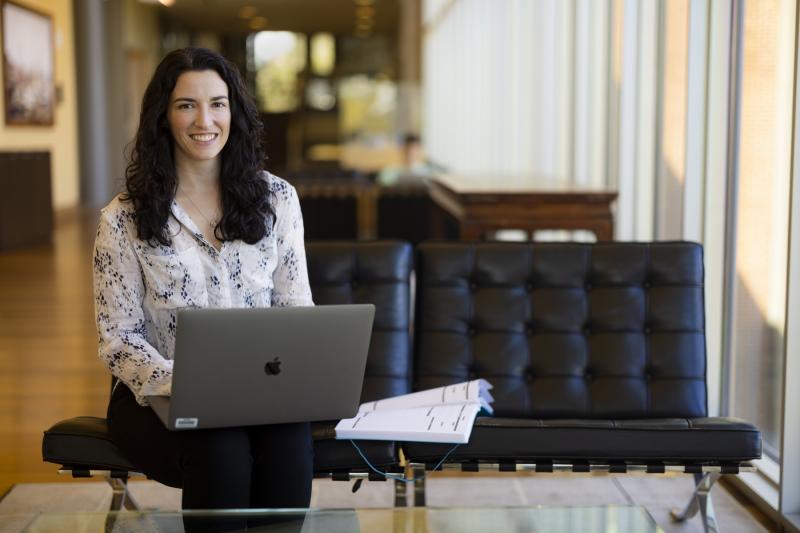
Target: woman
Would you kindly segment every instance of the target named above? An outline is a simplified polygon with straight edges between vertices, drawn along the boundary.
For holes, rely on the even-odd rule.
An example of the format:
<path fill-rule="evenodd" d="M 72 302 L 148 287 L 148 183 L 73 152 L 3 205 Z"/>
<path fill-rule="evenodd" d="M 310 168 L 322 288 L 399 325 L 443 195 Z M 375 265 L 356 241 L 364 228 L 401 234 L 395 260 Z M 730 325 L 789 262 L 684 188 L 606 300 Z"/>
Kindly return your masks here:
<path fill-rule="evenodd" d="M 262 170 L 262 127 L 256 107 L 246 91 L 236 67 L 218 54 L 202 48 L 186 48 L 169 53 L 158 66 L 145 92 L 137 135 L 126 175 L 126 191 L 102 210 L 94 251 L 94 285 L 100 356 L 117 379 L 107 414 L 112 437 L 127 457 L 146 475 L 168 485 L 183 488 L 183 509 L 274 508 L 300 508 L 309 506 L 313 468 L 312 445 L 308 423 L 173 432 L 166 429 L 147 405 L 146 395 L 170 395 L 177 309 L 185 307 L 313 306 L 306 269 L 302 219 L 296 192 L 290 184 Z"/>

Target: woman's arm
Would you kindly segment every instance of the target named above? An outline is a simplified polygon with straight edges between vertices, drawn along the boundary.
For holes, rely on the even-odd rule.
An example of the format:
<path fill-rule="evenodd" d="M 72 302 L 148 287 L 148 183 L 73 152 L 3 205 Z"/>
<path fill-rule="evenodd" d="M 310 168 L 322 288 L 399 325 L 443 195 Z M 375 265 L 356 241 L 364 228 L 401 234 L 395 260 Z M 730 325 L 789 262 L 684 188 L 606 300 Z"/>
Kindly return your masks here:
<path fill-rule="evenodd" d="M 165 359 L 146 339 L 144 311 L 142 305 L 145 289 L 140 266 L 124 219 L 126 214 L 120 212 L 108 213 L 104 211 L 101 215 L 94 248 L 94 266 L 93 270 L 96 322 L 99 338 L 99 356 L 115 376 L 127 385 L 138 398 L 149 395 L 170 395 L 173 361 Z"/>
<path fill-rule="evenodd" d="M 278 195 L 285 194 L 285 199 L 279 202 L 276 211 L 277 220 L 274 228 L 277 247 L 277 265 L 273 275 L 272 306 L 280 307 L 295 306 L 314 306 L 308 278 L 304 241 L 304 226 L 298 197 L 295 189 L 287 183 L 285 192 L 279 190 Z"/>

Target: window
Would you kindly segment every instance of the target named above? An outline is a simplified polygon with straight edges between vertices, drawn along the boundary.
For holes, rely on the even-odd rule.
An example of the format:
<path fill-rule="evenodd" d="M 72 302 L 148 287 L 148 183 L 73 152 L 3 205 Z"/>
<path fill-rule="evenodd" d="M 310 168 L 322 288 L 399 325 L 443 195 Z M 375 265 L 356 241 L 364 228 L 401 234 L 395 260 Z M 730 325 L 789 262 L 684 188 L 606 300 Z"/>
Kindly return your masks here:
<path fill-rule="evenodd" d="M 661 4 L 662 41 L 660 48 L 662 67 L 662 82 L 659 89 L 662 93 L 660 104 L 660 149 L 657 171 L 656 202 L 656 238 L 660 240 L 679 239 L 683 237 L 683 192 L 685 179 L 686 117 L 687 109 L 689 22 L 689 0 L 672 0 Z"/>
<path fill-rule="evenodd" d="M 249 42 L 256 74 L 256 95 L 259 108 L 263 111 L 271 113 L 289 112 L 297 109 L 301 102 L 301 94 L 300 90 L 301 76 L 306 66 L 306 37 L 301 34 L 286 32 L 262 31 L 253 35 Z"/>
<path fill-rule="evenodd" d="M 741 68 L 740 133 L 737 158 L 736 204 L 728 208 L 734 210 L 733 237 L 734 254 L 729 283 L 731 293 L 730 320 L 730 350 L 727 381 L 730 414 L 753 421 L 762 429 L 765 455 L 778 462 L 781 437 L 784 329 L 785 321 L 792 127 L 794 59 L 794 2 L 787 0 L 755 0 L 747 2 L 744 14 L 742 63 Z"/>

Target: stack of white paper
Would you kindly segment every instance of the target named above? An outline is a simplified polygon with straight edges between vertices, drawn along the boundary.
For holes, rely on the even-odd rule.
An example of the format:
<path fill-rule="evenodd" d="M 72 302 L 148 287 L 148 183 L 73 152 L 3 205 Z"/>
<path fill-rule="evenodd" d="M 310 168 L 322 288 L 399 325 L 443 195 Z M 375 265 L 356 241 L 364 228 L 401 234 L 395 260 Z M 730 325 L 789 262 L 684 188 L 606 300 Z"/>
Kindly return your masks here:
<path fill-rule="evenodd" d="M 492 387 L 486 380 L 480 379 L 362 404 L 355 418 L 341 420 L 335 428 L 337 439 L 383 440 L 448 443 L 468 443 L 475 417 L 482 409 L 490 414 L 494 413 L 491 405 L 493 399 L 489 391 Z"/>

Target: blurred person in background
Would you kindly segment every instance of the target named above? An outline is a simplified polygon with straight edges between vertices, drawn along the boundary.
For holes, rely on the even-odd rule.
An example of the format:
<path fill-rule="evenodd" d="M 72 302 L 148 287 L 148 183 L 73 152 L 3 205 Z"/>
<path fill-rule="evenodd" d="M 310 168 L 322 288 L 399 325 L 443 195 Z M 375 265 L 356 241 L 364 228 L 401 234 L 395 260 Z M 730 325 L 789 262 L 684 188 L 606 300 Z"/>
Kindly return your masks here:
<path fill-rule="evenodd" d="M 416 184 L 422 182 L 433 173 L 433 168 L 428 163 L 425 158 L 423 148 L 419 137 L 414 134 L 406 134 L 403 139 L 402 152 L 402 162 L 399 166 L 391 165 L 384 168 L 377 174 L 377 183 L 387 186 L 405 184 Z"/>

